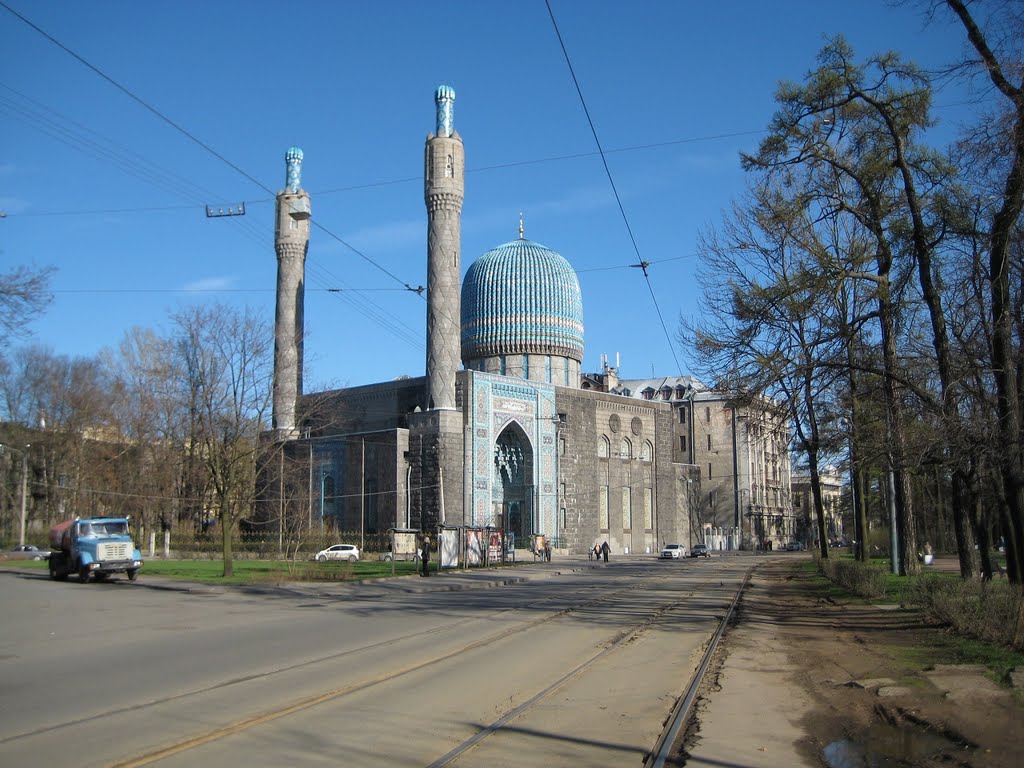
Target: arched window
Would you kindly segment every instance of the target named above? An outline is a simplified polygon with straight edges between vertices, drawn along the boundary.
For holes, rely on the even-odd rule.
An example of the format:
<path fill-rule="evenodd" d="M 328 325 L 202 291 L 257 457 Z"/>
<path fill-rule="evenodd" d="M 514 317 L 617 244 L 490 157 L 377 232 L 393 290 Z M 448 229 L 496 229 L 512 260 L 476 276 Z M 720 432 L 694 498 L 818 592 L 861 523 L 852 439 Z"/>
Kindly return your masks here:
<path fill-rule="evenodd" d="M 623 438 L 620 444 L 620 458 L 627 460 L 632 459 L 632 446 L 630 442 L 627 438 Z"/>
<path fill-rule="evenodd" d="M 610 444 L 608 438 L 602 435 L 599 439 L 598 446 L 598 458 L 609 458 Z"/>
<path fill-rule="evenodd" d="M 653 447 L 650 441 L 644 441 L 641 447 L 641 452 L 640 457 L 642 461 L 648 462 L 652 461 L 653 453 Z"/>

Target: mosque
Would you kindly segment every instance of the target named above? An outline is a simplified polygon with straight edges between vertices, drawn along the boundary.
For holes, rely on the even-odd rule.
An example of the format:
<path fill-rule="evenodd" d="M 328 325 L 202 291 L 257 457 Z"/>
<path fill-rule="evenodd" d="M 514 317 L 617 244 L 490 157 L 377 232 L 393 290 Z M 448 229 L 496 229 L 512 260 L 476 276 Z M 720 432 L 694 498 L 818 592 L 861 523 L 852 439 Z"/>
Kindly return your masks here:
<path fill-rule="evenodd" d="M 654 553 L 666 542 L 692 542 L 689 503 L 700 474 L 677 448 L 677 415 L 672 403 L 613 394 L 614 367 L 595 377 L 583 374 L 584 310 L 579 281 L 569 262 L 552 248 L 523 238 L 501 244 L 474 260 L 461 280 L 461 218 L 465 172 L 463 140 L 454 127 L 454 90 L 444 85 L 435 92 L 436 130 L 426 138 L 424 185 L 427 235 L 426 348 L 425 375 L 317 393 L 302 392 L 304 263 L 309 240 L 310 196 L 301 188 L 301 150 L 290 149 L 286 156 L 286 187 L 277 197 L 275 243 L 278 263 L 272 430 L 266 435 L 293 467 L 305 461 L 302 471 L 266 476 L 267 488 L 280 485 L 279 503 L 302 496 L 307 484 L 309 513 L 336 531 L 378 533 L 392 529 L 432 531 L 443 529 L 497 531 L 521 545 L 535 535 L 545 535 L 556 552 L 582 553 L 607 540 L 613 553 Z"/>

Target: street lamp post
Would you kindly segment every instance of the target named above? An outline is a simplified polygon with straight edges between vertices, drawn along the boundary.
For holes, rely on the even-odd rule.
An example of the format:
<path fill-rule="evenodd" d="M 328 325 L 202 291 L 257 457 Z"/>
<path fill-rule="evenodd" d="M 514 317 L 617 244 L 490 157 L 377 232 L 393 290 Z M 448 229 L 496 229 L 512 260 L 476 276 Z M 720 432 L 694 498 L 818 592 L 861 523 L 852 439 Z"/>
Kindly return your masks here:
<path fill-rule="evenodd" d="M 326 469 L 321 469 L 320 498 L 320 530 L 322 534 L 324 527 L 325 499 L 325 492 L 326 480 L 328 473 Z"/>

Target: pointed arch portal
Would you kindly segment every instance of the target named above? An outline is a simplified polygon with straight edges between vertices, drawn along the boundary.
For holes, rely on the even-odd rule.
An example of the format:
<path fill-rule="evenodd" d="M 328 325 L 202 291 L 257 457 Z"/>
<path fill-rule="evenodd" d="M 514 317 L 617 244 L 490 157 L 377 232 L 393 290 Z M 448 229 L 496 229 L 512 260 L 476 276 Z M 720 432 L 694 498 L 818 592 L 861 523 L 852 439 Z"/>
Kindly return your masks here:
<path fill-rule="evenodd" d="M 494 476 L 492 501 L 495 521 L 505 530 L 514 534 L 517 542 L 526 541 L 537 529 L 534 517 L 534 452 L 528 436 L 517 422 L 511 421 L 501 433 L 494 444 Z"/>

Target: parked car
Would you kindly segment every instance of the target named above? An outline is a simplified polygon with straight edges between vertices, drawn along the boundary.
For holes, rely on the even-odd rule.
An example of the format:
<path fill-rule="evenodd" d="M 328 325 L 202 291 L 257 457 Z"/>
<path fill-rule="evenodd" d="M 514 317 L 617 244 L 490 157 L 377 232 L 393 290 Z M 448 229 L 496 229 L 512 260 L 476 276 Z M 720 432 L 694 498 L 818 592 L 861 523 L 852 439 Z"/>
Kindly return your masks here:
<path fill-rule="evenodd" d="M 709 548 L 704 544 L 695 544 L 692 549 L 689 556 L 693 558 L 698 557 L 703 557 L 710 558 L 711 554 Z"/>
<path fill-rule="evenodd" d="M 27 544 L 15 546 L 11 551 L 19 554 L 19 558 L 24 559 L 41 560 L 49 558 L 50 554 L 49 550 L 42 550 L 34 545 Z"/>
<path fill-rule="evenodd" d="M 347 560 L 351 562 L 358 561 L 360 554 L 358 547 L 351 545 L 340 544 L 332 546 L 321 551 L 314 555 L 312 559 L 322 562 L 330 560 Z"/>
<path fill-rule="evenodd" d="M 683 545 L 675 543 L 670 543 L 663 548 L 660 554 L 660 559 L 678 559 L 685 556 L 685 548 Z"/>
<path fill-rule="evenodd" d="M 786 551 L 803 551 L 804 547 L 803 543 L 798 541 L 790 541 L 786 546 Z"/>

